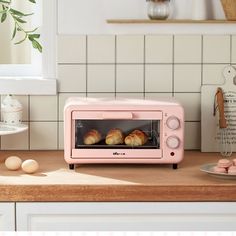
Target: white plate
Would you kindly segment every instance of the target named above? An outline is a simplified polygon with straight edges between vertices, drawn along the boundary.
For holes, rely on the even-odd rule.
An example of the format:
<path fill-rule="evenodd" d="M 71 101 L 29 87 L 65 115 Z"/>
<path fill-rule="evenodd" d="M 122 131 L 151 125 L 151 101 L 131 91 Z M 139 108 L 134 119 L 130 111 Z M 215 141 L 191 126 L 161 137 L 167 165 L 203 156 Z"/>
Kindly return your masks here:
<path fill-rule="evenodd" d="M 7 125 L 3 123 L 0 123 L 0 135 L 6 135 L 18 133 L 25 131 L 28 129 L 28 126 L 24 124 L 14 125 L 15 126 L 11 125 Z"/>
<path fill-rule="evenodd" d="M 236 175 L 230 175 L 226 173 L 217 173 L 213 171 L 213 168 L 218 164 L 216 163 L 209 163 L 211 164 L 206 164 L 201 166 L 200 169 L 202 171 L 209 174 L 210 175 L 214 176 L 215 177 L 227 179 L 235 179 L 236 181 Z"/>

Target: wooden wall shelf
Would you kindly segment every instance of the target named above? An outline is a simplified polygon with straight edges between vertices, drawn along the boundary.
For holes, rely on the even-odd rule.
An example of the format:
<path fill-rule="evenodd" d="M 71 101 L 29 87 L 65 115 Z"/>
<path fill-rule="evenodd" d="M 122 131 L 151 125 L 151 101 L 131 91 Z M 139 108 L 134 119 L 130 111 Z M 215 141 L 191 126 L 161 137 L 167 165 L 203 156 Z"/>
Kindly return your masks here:
<path fill-rule="evenodd" d="M 171 19 L 165 20 L 159 20 L 141 19 L 107 19 L 107 23 L 110 24 L 236 24 L 236 21 L 234 20 L 185 20 L 175 20 Z"/>

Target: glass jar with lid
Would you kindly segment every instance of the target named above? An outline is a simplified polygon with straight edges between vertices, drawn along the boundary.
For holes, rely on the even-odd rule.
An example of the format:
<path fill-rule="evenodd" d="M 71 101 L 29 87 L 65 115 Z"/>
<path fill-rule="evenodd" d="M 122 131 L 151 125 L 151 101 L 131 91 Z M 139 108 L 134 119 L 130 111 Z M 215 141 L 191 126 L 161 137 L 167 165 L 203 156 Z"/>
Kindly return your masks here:
<path fill-rule="evenodd" d="M 148 16 L 149 18 L 155 20 L 159 20 L 163 19 L 163 20 L 168 18 L 171 12 L 171 0 L 146 0 L 148 4 L 147 6 L 147 10 Z"/>

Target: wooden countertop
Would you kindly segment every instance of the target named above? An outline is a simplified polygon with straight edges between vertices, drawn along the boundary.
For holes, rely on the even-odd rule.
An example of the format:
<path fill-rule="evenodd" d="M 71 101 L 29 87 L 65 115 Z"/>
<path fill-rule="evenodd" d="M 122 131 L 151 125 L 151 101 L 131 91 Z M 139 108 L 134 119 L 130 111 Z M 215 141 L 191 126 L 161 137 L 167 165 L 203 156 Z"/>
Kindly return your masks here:
<path fill-rule="evenodd" d="M 0 201 L 86 201 L 236 201 L 236 180 L 227 180 L 213 177 L 200 171 L 199 167 L 203 164 L 216 162 L 221 158 L 219 154 L 206 154 L 198 152 L 185 152 L 185 157 L 183 162 L 179 165 L 179 169 L 173 170 L 171 165 L 150 165 L 102 164 L 82 165 L 77 167 L 76 170 L 69 170 L 67 165 L 64 160 L 62 151 L 21 151 L 17 152 L 9 151 L 0 151 Z M 17 171 L 8 171 L 4 164 L 5 158 L 11 155 L 17 155 L 24 159 L 34 159 L 38 161 L 40 165 L 40 169 L 38 173 L 32 175 L 24 174 L 21 170 Z M 236 158 L 235 154 L 232 158 Z"/>

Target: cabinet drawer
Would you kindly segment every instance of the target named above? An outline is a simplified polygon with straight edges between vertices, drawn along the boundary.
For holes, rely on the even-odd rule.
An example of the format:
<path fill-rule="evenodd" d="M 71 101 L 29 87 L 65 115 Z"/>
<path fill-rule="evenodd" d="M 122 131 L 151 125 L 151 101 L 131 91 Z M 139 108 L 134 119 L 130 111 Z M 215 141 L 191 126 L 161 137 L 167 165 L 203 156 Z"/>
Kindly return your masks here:
<path fill-rule="evenodd" d="M 17 230 L 54 231 L 87 231 L 91 230 L 98 231 L 118 231 L 116 230 L 126 231 L 133 230 L 138 231 L 145 230 L 143 231 L 176 230 L 176 231 L 183 230 L 196 231 L 200 230 L 204 231 L 209 230 L 225 230 L 236 231 L 236 203 L 153 203 L 148 203 L 17 203 Z"/>
<path fill-rule="evenodd" d="M 14 231 L 15 229 L 15 204 L 13 203 L 0 203 L 0 231 Z"/>

